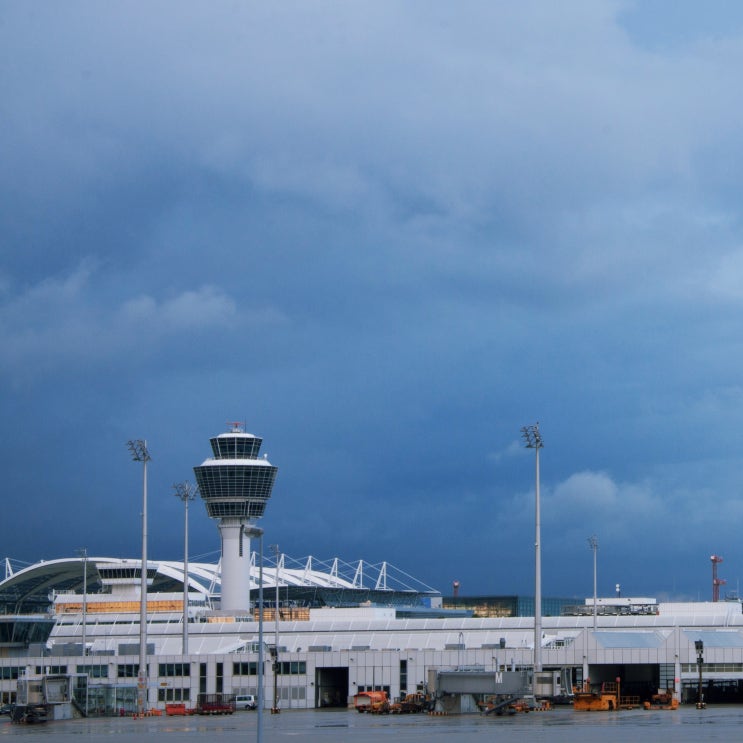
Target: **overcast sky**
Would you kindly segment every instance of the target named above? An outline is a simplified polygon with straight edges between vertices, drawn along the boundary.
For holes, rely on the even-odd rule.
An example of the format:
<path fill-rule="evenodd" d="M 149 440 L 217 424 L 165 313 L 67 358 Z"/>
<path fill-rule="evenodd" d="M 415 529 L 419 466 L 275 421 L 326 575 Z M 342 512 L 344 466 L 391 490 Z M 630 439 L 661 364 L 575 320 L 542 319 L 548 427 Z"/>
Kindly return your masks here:
<path fill-rule="evenodd" d="M 69 556 L 84 545 L 92 555 L 139 556 L 142 468 L 130 460 L 127 439 L 147 439 L 152 456 L 149 482 L 150 558 L 181 559 L 183 508 L 171 489 L 211 454 L 208 438 L 227 430 L 227 421 L 244 421 L 280 472 L 262 526 L 288 555 L 390 563 L 448 595 L 456 578 L 463 594 L 534 594 L 534 452 L 523 448 L 519 429 L 539 421 L 544 441 L 541 457 L 543 596 L 585 597 L 593 591 L 593 561 L 587 538 L 597 535 L 599 593 L 695 599 L 711 598 L 710 554 L 720 554 L 726 590 L 737 590 L 743 571 L 743 226 L 740 212 L 743 194 L 743 6 L 739 2 L 548 0 L 445 2 L 30 2 L 0 1 L 0 419 L 3 483 L 0 553 L 25 562 Z M 199 502 L 191 511 L 191 557 L 217 560 L 218 531 Z"/>

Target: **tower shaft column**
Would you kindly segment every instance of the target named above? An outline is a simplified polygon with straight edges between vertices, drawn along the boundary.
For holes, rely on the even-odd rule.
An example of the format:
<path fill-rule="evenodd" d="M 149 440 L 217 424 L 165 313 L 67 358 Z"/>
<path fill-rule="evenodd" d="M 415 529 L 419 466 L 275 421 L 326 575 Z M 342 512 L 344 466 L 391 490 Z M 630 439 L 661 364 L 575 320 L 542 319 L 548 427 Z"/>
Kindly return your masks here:
<path fill-rule="evenodd" d="M 250 574 L 250 539 L 244 532 L 244 527 L 248 523 L 242 519 L 234 519 L 222 518 L 218 526 L 221 536 L 222 545 L 221 568 L 221 609 L 229 611 L 249 611 Z"/>

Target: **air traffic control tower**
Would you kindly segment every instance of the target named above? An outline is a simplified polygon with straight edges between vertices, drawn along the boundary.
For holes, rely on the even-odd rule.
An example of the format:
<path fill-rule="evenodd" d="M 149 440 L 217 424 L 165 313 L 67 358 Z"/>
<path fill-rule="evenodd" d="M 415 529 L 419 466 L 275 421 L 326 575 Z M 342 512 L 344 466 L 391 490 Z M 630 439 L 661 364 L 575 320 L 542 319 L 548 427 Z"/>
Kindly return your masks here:
<path fill-rule="evenodd" d="M 221 609 L 228 611 L 247 611 L 249 607 L 250 575 L 250 540 L 244 528 L 261 517 L 271 494 L 278 468 L 270 464 L 265 455 L 258 457 L 262 439 L 244 431 L 241 423 L 233 423 L 229 432 L 210 439 L 213 456 L 194 468 L 196 480 L 209 517 L 217 520 L 221 538 Z"/>

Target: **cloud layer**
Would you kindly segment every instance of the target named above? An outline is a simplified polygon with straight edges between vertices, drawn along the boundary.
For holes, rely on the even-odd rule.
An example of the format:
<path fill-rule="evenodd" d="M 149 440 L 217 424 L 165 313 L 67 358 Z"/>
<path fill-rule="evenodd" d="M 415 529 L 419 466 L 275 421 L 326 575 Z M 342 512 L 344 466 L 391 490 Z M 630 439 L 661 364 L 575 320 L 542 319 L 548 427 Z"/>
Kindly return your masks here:
<path fill-rule="evenodd" d="M 123 446 L 128 438 L 147 438 L 153 451 L 153 535 L 157 557 L 179 554 L 178 503 L 168 492 L 209 454 L 207 439 L 236 419 L 261 436 L 281 475 L 263 525 L 289 554 L 389 561 L 444 591 L 455 577 L 471 593 L 531 593 L 533 542 L 533 461 L 517 440 L 521 426 L 540 420 L 545 437 L 542 466 L 545 594 L 581 596 L 591 589 L 586 537 L 598 535 L 605 592 L 620 581 L 631 592 L 707 597 L 710 553 L 723 554 L 730 586 L 737 584 L 741 395 L 739 317 L 743 297 L 738 72 L 743 51 L 743 13 L 723 4 L 702 12 L 692 4 L 566 1 L 557 8 L 535 0 L 512 5 L 474 2 L 456 9 L 444 3 L 186 4 L 151 3 L 147 12 L 86 2 L 5 6 L 0 27 L 0 240 L 0 373 L 9 522 L 21 523 L 30 508 L 41 520 L 6 537 L 7 554 L 28 560 L 70 553 L 84 543 L 91 552 L 137 553 L 139 481 Z M 207 553 L 219 547 L 214 529 L 204 516 L 193 520 L 195 550 Z"/>

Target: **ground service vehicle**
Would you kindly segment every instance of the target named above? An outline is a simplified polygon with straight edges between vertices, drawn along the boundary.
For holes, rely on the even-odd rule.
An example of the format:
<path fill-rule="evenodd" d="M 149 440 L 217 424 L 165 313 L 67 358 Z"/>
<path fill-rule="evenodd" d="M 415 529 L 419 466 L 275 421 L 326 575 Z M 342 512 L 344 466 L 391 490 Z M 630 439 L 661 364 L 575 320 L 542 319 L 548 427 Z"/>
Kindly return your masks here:
<path fill-rule="evenodd" d="M 235 697 L 232 695 L 226 695 L 219 693 L 214 694 L 199 694 L 197 698 L 196 713 L 202 715 L 214 715 L 233 714 L 235 710 Z"/>
<path fill-rule="evenodd" d="M 357 711 L 361 713 L 365 712 L 382 713 L 388 712 L 390 707 L 388 697 L 386 691 L 365 691 L 354 694 L 354 706 Z"/>
<path fill-rule="evenodd" d="M 257 705 L 257 701 L 254 695 L 249 695 L 237 695 L 235 698 L 235 708 L 238 710 L 251 710 L 256 709 Z"/>

